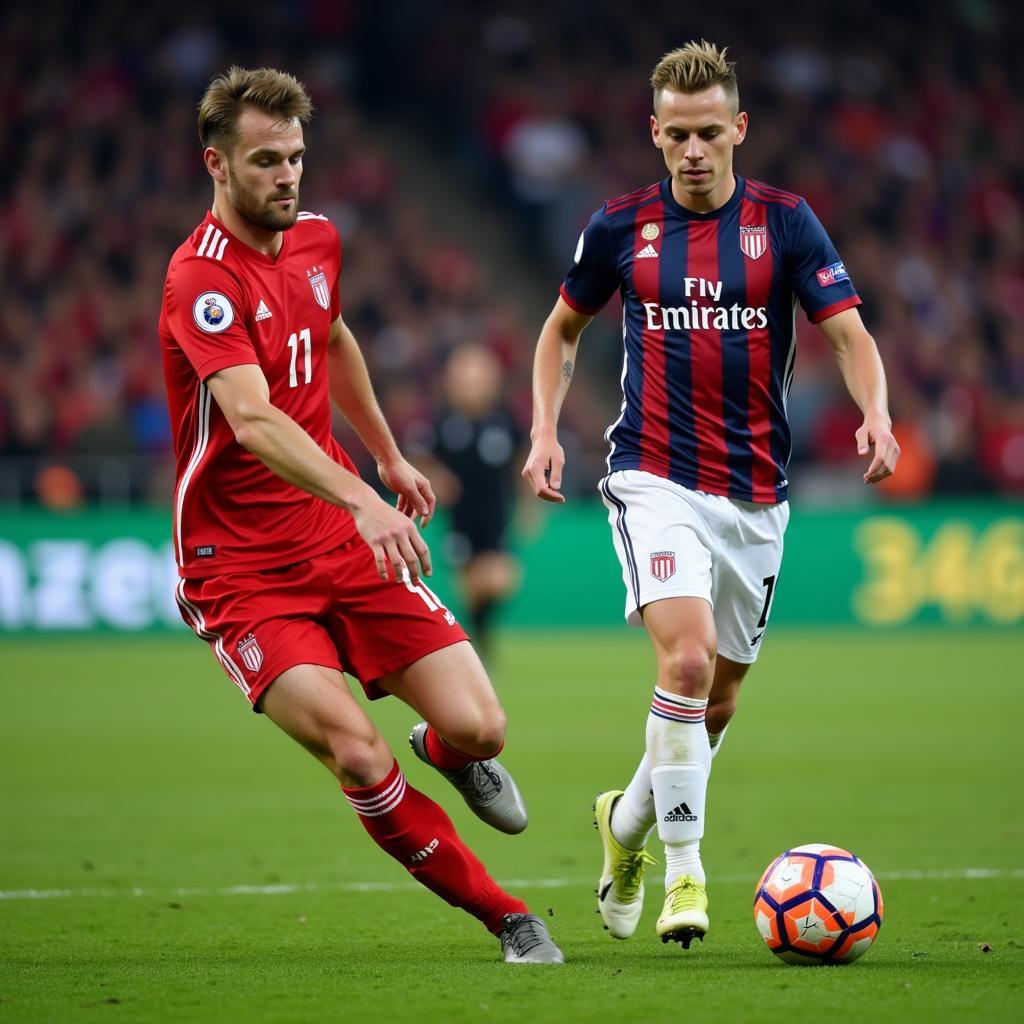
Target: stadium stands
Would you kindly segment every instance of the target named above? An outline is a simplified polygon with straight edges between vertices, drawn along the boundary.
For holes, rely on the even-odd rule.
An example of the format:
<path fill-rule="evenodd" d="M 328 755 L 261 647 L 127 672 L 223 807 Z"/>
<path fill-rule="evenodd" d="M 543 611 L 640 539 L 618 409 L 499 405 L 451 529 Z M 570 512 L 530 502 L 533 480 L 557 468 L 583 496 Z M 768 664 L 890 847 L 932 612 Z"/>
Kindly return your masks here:
<path fill-rule="evenodd" d="M 1024 95 L 1020 69 L 1021 19 L 1010 2 L 957 5 L 941 20 L 916 0 L 895 10 L 876 2 L 825 11 L 803 0 L 788 4 L 786 24 L 736 17 L 751 6 L 727 2 L 699 19 L 671 4 L 645 4 L 641 21 L 625 4 L 572 2 L 504 7 L 463 3 L 328 4 L 313 0 L 264 10 L 230 2 L 208 17 L 204 6 L 158 0 L 141 13 L 127 3 L 104 4 L 88 22 L 68 3 L 64 15 L 41 20 L 21 6 L 0 14 L 3 163 L 0 210 L 0 500 L 72 505 L 87 500 L 165 500 L 169 493 L 167 430 L 155 323 L 166 260 L 207 207 L 209 191 L 194 130 L 194 107 L 209 76 L 232 62 L 284 65 L 308 83 L 318 109 L 301 205 L 328 214 L 341 231 L 347 254 L 342 300 L 398 434 L 431 412 L 432 392 L 424 387 L 451 346 L 470 339 L 495 346 L 507 367 L 513 403 L 528 418 L 529 363 L 539 315 L 494 286 L 502 271 L 429 220 L 430 198 L 396 186 L 396 162 L 443 156 L 450 162 L 451 187 L 508 224 L 508 258 L 523 262 L 554 293 L 582 222 L 601 201 L 655 179 L 661 166 L 647 139 L 648 70 L 664 50 L 699 34 L 731 45 L 752 127 L 737 168 L 806 196 L 830 231 L 865 301 L 865 317 L 885 356 L 904 459 L 892 496 L 1024 491 Z M 801 354 L 791 404 L 797 460 L 816 467 L 793 475 L 806 492 L 834 496 L 860 481 L 848 466 L 857 419 L 822 339 L 800 316 Z M 581 445 L 576 486 L 590 491 L 603 449 L 600 434 L 617 385 L 616 310 L 610 309 L 587 338 L 595 354 L 580 361 L 596 384 L 575 387 L 567 414 Z M 409 131 L 386 145 L 368 141 L 380 114 Z"/>

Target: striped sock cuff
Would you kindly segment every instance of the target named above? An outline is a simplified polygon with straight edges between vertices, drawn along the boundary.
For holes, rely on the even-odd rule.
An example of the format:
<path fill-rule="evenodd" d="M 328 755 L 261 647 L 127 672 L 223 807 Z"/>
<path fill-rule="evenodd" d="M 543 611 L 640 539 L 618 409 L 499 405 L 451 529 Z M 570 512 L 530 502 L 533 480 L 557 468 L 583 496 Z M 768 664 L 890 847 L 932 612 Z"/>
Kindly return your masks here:
<path fill-rule="evenodd" d="M 702 724 L 705 720 L 708 700 L 691 698 L 667 692 L 656 686 L 650 709 L 651 714 L 666 720 L 694 724 Z"/>
<path fill-rule="evenodd" d="M 342 788 L 343 793 L 357 814 L 365 818 L 381 817 L 395 809 L 404 797 L 407 786 L 406 780 L 396 760 L 385 779 L 378 783 L 368 787 Z"/>

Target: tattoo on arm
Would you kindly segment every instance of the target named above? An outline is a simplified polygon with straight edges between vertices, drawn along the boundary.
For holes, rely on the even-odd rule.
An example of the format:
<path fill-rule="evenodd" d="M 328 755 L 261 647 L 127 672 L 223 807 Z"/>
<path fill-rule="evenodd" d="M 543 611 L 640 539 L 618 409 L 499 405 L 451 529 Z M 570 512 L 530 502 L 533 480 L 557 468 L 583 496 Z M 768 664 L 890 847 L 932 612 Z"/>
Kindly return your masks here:
<path fill-rule="evenodd" d="M 570 382 L 573 372 L 573 363 L 567 359 L 563 365 L 562 369 L 563 377 L 566 382 Z"/>

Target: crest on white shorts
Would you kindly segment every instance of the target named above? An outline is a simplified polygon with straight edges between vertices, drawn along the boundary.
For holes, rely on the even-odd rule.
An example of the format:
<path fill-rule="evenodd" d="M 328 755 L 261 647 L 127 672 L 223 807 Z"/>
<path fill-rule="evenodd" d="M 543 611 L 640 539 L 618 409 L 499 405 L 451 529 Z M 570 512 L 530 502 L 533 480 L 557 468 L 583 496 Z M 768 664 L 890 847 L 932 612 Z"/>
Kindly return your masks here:
<path fill-rule="evenodd" d="M 252 672 L 258 672 L 263 662 L 263 652 L 254 635 L 250 633 L 241 640 L 237 646 L 238 652 L 246 667 Z"/>
<path fill-rule="evenodd" d="M 653 577 L 663 583 L 673 576 L 676 570 L 676 557 L 674 551 L 660 551 L 651 554 L 650 572 Z"/>
<path fill-rule="evenodd" d="M 753 226 L 744 226 L 739 227 L 740 247 L 744 254 L 752 260 L 758 259 L 767 250 L 768 234 L 767 225 Z"/>
<path fill-rule="evenodd" d="M 317 266 L 307 269 L 307 276 L 315 298 L 319 306 L 324 309 L 328 309 L 330 305 L 330 290 L 326 281 L 326 276 L 322 266 Z"/>

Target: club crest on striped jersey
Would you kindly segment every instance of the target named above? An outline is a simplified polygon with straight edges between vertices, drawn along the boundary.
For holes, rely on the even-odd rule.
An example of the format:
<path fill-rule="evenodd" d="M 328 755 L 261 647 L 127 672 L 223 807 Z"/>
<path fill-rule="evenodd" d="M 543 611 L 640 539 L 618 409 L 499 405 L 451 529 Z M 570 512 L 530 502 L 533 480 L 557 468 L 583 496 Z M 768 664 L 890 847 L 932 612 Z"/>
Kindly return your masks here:
<path fill-rule="evenodd" d="M 328 309 L 330 305 L 330 290 L 326 281 L 326 276 L 322 266 L 315 266 L 307 269 L 307 276 L 315 298 L 319 306 L 324 309 Z"/>
<path fill-rule="evenodd" d="M 237 645 L 238 652 L 245 666 L 252 672 L 258 672 L 263 662 L 263 652 L 253 633 L 249 633 Z"/>
<path fill-rule="evenodd" d="M 651 575 L 660 582 L 665 582 L 676 573 L 676 557 L 674 551 L 660 551 L 651 554 L 650 567 Z"/>
<path fill-rule="evenodd" d="M 222 293 L 210 291 L 200 294 L 193 303 L 193 314 L 195 322 L 200 329 L 208 333 L 219 333 L 230 327 L 234 319 L 234 310 L 229 300 Z"/>
<path fill-rule="evenodd" d="M 645 224 L 641 230 L 641 235 L 644 240 L 650 242 L 657 238 L 660 234 L 660 230 L 657 224 L 649 222 Z"/>
<path fill-rule="evenodd" d="M 740 225 L 739 233 L 740 248 L 748 258 L 755 260 L 762 256 L 767 249 L 768 239 L 768 232 L 767 225 L 760 225 L 750 226 Z"/>

